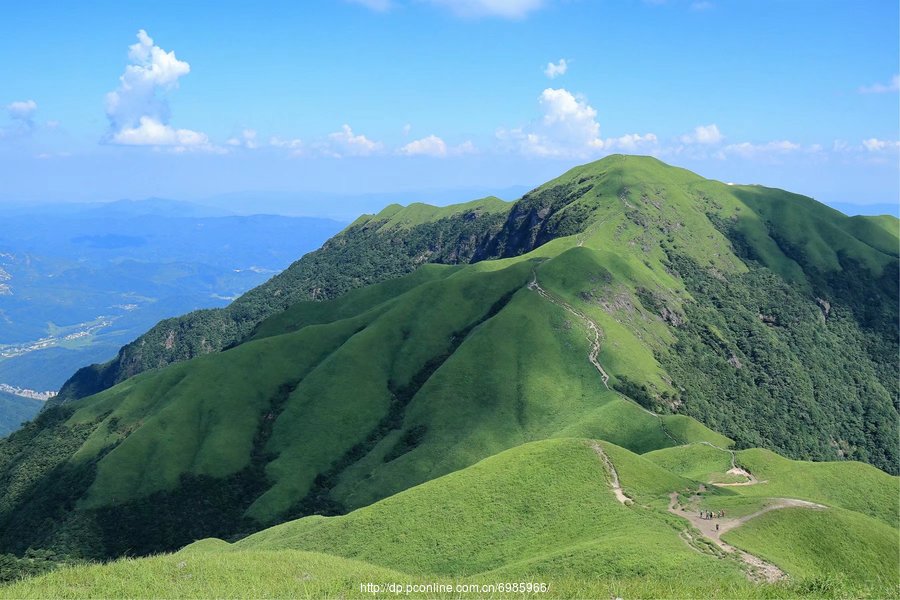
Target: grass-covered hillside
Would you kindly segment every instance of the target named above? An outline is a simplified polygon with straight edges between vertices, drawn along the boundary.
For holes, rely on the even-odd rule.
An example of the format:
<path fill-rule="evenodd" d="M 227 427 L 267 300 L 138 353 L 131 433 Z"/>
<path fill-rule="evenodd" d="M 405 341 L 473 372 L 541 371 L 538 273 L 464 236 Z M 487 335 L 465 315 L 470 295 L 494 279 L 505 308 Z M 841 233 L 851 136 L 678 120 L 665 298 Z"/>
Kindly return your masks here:
<path fill-rule="evenodd" d="M 720 465 L 711 454 L 729 452 L 698 444 L 658 451 L 642 456 L 606 442 L 570 438 L 527 443 L 340 517 L 308 517 L 273 527 L 231 544 L 215 539 L 200 540 L 177 553 L 138 560 L 125 559 L 102 566 L 74 566 L 0 589 L 0 597 L 277 597 L 364 597 L 360 584 L 413 586 L 439 583 L 455 591 L 440 593 L 410 593 L 414 597 L 459 597 L 458 589 L 475 589 L 480 597 L 523 597 L 523 593 L 479 593 L 503 582 L 547 585 L 542 597 L 725 597 L 729 598 L 886 597 L 897 591 L 896 555 L 900 550 L 897 528 L 829 501 L 828 495 L 811 494 L 818 504 L 808 507 L 777 507 L 792 497 L 771 497 L 765 482 L 743 487 L 701 487 L 702 482 L 724 476 L 731 460 Z M 715 521 L 729 532 L 705 539 L 693 524 L 700 508 L 735 505 L 730 514 Z M 804 487 L 816 465 L 788 461 L 792 474 L 788 482 L 771 473 L 772 481 Z M 692 471 L 714 469 L 705 480 L 684 477 L 661 466 L 664 462 Z M 870 490 L 897 485 L 897 478 L 882 474 L 861 484 Z M 751 497 L 736 490 L 758 489 Z M 733 502 L 752 499 L 754 506 Z M 680 504 L 673 509 L 672 493 Z"/>
<path fill-rule="evenodd" d="M 104 557 L 169 551 L 206 536 L 233 539 L 278 523 L 311 515 L 344 515 L 525 444 L 569 438 L 600 439 L 638 455 L 694 443 L 699 449 L 764 447 L 793 458 L 868 461 L 861 488 L 845 482 L 839 469 L 862 464 L 811 465 L 807 489 L 786 489 L 795 499 L 837 507 L 897 526 L 866 503 L 884 507 L 886 472 L 897 473 L 897 328 L 897 238 L 879 224 L 843 216 L 807 198 L 755 186 L 726 186 L 648 158 L 615 156 L 577 168 L 509 205 L 492 198 L 454 207 L 389 207 L 378 216 L 361 218 L 320 250 L 222 312 L 207 312 L 161 325 L 98 372 L 110 380 L 75 379 L 100 392 L 53 408 L 0 444 L 0 551 L 22 555 L 39 547 L 70 556 Z M 646 483 L 665 473 L 715 483 L 740 483 L 740 475 L 721 469 L 722 457 L 706 454 L 683 470 L 665 462 Z M 739 461 L 771 490 L 790 461 L 759 450 L 738 453 Z M 669 484 L 649 495 L 636 488 L 635 504 L 665 505 Z M 175 361 L 183 340 L 193 349 Z M 837 496 L 866 498 L 847 503 Z"/>
<path fill-rule="evenodd" d="M 555 238 L 603 230 L 605 244 L 626 240 L 632 250 L 639 249 L 659 260 L 671 250 L 698 259 L 702 266 L 725 266 L 716 271 L 744 270 L 733 260 L 764 265 L 809 295 L 852 312 L 855 320 L 875 331 L 874 345 L 884 345 L 884 329 L 889 341 L 896 338 L 896 322 L 891 316 L 897 297 L 897 220 L 891 217 L 848 217 L 808 198 L 760 186 L 727 186 L 646 157 L 616 155 L 572 170 L 510 204 L 492 197 L 440 209 L 417 203 L 404 208 L 393 204 L 378 214 L 362 216 L 318 250 L 302 258 L 283 273 L 221 310 L 201 311 L 163 322 L 123 349 L 112 362 L 80 370 L 61 390 L 58 403 L 95 393 L 140 372 L 221 350 L 239 342 L 261 321 L 299 301 L 335 298 L 351 289 L 403 275 L 426 263 L 456 264 L 524 254 Z M 867 294 L 870 288 L 877 288 L 876 303 Z"/>

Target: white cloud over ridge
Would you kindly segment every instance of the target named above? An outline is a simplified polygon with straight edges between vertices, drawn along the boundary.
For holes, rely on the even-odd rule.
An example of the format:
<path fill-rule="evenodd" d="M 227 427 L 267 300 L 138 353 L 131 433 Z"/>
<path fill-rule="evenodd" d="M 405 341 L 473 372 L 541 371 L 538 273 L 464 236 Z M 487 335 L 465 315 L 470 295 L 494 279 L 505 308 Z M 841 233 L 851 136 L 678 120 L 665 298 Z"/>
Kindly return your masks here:
<path fill-rule="evenodd" d="M 549 157 L 585 157 L 595 153 L 603 148 L 603 141 L 600 137 L 600 126 L 597 120 L 597 112 L 584 98 L 578 98 L 566 89 L 547 88 L 541 94 L 538 100 L 542 115 L 540 119 L 526 127 L 509 130 L 499 130 L 496 135 L 500 141 L 516 145 L 524 154 Z"/>
<path fill-rule="evenodd" d="M 175 151 L 202 150 L 218 152 L 223 150 L 211 144 L 206 134 L 188 129 L 177 129 L 169 125 L 170 113 L 169 106 L 162 94 L 177 87 L 179 79 L 191 72 L 189 63 L 179 60 L 173 51 L 167 52 L 155 44 L 152 38 L 142 29 L 137 34 L 138 42 L 130 46 L 128 55 L 130 62 L 119 79 L 119 87 L 106 95 L 106 114 L 110 124 L 109 143 L 134 146 L 171 146 Z"/>
<path fill-rule="evenodd" d="M 585 98 L 576 96 L 564 88 L 557 89 L 546 88 L 540 96 L 538 101 L 543 117 L 527 126 L 509 130 L 501 129 L 495 133 L 500 142 L 530 156 L 558 158 L 591 159 L 614 151 L 656 153 L 658 149 L 658 137 L 652 133 L 639 134 L 635 133 L 603 139 L 600 133 L 600 125 L 597 119 L 597 111 Z"/>
<path fill-rule="evenodd" d="M 556 77 L 564 75 L 568 69 L 568 64 L 566 59 L 560 59 L 557 63 L 549 62 L 544 70 L 544 75 L 551 79 L 555 79 Z"/>

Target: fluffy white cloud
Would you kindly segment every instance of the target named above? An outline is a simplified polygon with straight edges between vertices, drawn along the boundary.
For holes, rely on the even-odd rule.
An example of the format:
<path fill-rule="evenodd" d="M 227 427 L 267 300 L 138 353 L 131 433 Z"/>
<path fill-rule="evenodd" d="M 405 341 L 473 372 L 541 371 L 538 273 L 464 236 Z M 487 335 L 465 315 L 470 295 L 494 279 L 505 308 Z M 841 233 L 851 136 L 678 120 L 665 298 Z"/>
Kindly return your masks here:
<path fill-rule="evenodd" d="M 113 143 L 124 145 L 144 146 L 148 145 L 155 146 L 176 146 L 183 150 L 192 148 L 197 149 L 212 150 L 213 148 L 207 136 L 203 133 L 187 129 L 176 129 L 166 124 L 160 122 L 149 116 L 140 117 L 139 124 L 135 127 L 124 127 L 113 135 L 111 139 Z"/>
<path fill-rule="evenodd" d="M 424 138 L 410 142 L 399 149 L 398 152 L 403 155 L 412 156 L 421 156 L 442 157 L 476 153 L 477 149 L 471 141 L 467 141 L 455 147 L 449 147 L 443 139 L 432 134 Z"/>
<path fill-rule="evenodd" d="M 380 152 L 383 148 L 383 143 L 371 140 L 362 134 L 355 135 L 349 125 L 343 124 L 341 131 L 332 133 L 328 135 L 327 142 L 319 147 L 324 154 L 338 158 L 348 156 L 368 156 Z"/>
<path fill-rule="evenodd" d="M 466 17 L 496 17 L 512 19 L 520 19 L 548 4 L 547 0 L 428 0 L 432 3 L 448 8 L 458 15 Z"/>
<path fill-rule="evenodd" d="M 31 119 L 34 113 L 37 109 L 37 104 L 33 99 L 22 101 L 14 101 L 6 106 L 10 118 L 31 123 Z"/>
<path fill-rule="evenodd" d="M 875 138 L 870 138 L 862 141 L 862 144 L 865 149 L 870 152 L 879 152 L 888 150 L 892 150 L 900 148 L 900 141 L 882 140 Z"/>
<path fill-rule="evenodd" d="M 190 64 L 178 59 L 173 51 L 167 52 L 155 44 L 153 40 L 143 29 L 137 33 L 138 42 L 130 46 L 128 55 L 130 62 L 119 79 L 119 87 L 106 95 L 106 113 L 110 123 L 109 142 L 116 144 L 131 145 L 172 146 L 175 151 L 195 150 L 222 151 L 222 149 L 211 144 L 206 134 L 188 129 L 177 129 L 169 125 L 170 111 L 162 93 L 177 87 L 179 79 L 190 72 Z"/>
<path fill-rule="evenodd" d="M 585 158 L 595 154 L 604 148 L 604 143 L 600 136 L 600 126 L 597 120 L 597 111 L 582 98 L 578 98 L 566 89 L 546 88 L 539 98 L 539 105 L 543 114 L 541 119 L 524 128 L 509 130 L 499 130 L 496 135 L 500 141 L 517 145 L 523 153 L 540 156 L 575 157 Z"/>
<path fill-rule="evenodd" d="M 568 69 L 568 65 L 566 59 L 561 59 L 556 63 L 549 62 L 544 70 L 544 73 L 548 78 L 553 79 L 566 73 Z"/>
<path fill-rule="evenodd" d="M 413 141 L 400 148 L 399 153 L 406 155 L 423 155 L 428 156 L 443 157 L 447 155 L 447 146 L 443 139 L 432 134 L 424 138 Z"/>
<path fill-rule="evenodd" d="M 865 94 L 873 94 L 888 93 L 900 91 L 900 73 L 892 77 L 889 83 L 886 84 L 882 83 L 876 83 L 870 86 L 863 86 L 859 88 L 859 92 Z"/>
<path fill-rule="evenodd" d="M 712 145 L 717 144 L 722 141 L 724 137 L 719 130 L 716 124 L 705 125 L 697 126 L 692 133 L 681 136 L 682 143 L 689 144 L 697 144 Z"/>

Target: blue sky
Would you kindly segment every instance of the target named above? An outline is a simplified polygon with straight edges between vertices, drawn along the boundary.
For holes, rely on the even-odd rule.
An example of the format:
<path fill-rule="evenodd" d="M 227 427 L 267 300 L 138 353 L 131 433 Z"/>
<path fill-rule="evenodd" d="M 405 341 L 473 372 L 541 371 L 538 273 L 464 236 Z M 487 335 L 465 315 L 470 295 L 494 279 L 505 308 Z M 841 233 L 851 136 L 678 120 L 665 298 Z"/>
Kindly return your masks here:
<path fill-rule="evenodd" d="M 0 161 L 0 200 L 105 200 L 159 196 L 188 199 L 248 190 L 354 193 L 445 189 L 486 190 L 541 183 L 572 166 L 615 152 L 649 154 L 720 180 L 780 186 L 830 202 L 897 203 L 900 190 L 898 163 L 898 51 L 898 2 L 667 0 L 385 0 L 277 2 L 157 2 L 16 3 L 5 8 L 0 31 Z"/>

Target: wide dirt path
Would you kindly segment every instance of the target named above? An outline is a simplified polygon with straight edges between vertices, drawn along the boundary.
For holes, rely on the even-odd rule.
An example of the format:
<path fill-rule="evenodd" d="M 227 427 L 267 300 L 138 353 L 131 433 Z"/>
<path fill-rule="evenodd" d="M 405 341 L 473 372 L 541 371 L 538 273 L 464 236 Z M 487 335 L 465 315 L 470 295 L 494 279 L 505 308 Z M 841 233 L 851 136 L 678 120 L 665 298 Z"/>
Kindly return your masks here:
<path fill-rule="evenodd" d="M 769 500 L 770 504 L 757 512 L 738 518 L 721 518 L 707 519 L 701 518 L 700 513 L 697 509 L 691 508 L 686 509 L 678 503 L 678 492 L 673 492 L 670 496 L 669 512 L 687 520 L 707 538 L 724 551 L 730 554 L 735 552 L 750 568 L 750 578 L 772 582 L 786 578 L 788 576 L 776 566 L 726 543 L 721 539 L 721 535 L 745 523 L 750 520 L 773 510 L 796 507 L 818 510 L 827 508 L 818 504 L 802 500 L 789 498 L 775 498 Z"/>

